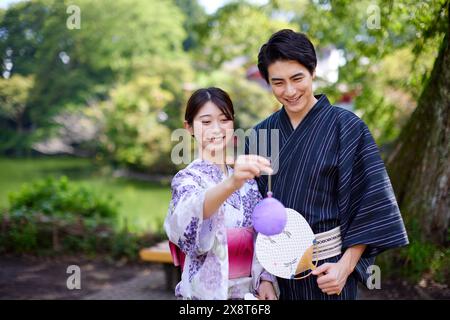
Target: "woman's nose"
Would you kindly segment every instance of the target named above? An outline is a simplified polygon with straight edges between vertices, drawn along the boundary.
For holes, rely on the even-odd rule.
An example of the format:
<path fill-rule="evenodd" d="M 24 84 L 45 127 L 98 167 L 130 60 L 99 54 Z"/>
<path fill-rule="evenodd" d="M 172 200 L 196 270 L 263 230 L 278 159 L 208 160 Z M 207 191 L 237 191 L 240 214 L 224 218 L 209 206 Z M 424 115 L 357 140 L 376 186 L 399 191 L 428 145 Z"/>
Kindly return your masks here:
<path fill-rule="evenodd" d="M 221 125 L 219 121 L 213 121 L 212 124 L 212 128 L 211 128 L 213 131 L 214 132 L 220 131 L 221 129 Z"/>

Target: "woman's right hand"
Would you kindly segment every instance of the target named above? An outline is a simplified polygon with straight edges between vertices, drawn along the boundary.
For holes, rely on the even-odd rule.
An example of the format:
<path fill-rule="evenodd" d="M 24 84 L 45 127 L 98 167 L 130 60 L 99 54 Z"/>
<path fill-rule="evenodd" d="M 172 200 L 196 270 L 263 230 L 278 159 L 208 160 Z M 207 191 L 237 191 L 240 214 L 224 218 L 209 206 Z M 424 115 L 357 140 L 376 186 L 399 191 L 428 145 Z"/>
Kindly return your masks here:
<path fill-rule="evenodd" d="M 231 177 L 228 178 L 232 186 L 232 188 L 236 190 L 241 188 L 247 180 L 253 179 L 256 177 L 261 175 L 261 173 L 272 174 L 273 172 L 269 160 L 261 156 L 255 155 L 239 155 L 235 161 L 234 167 L 234 171 Z"/>

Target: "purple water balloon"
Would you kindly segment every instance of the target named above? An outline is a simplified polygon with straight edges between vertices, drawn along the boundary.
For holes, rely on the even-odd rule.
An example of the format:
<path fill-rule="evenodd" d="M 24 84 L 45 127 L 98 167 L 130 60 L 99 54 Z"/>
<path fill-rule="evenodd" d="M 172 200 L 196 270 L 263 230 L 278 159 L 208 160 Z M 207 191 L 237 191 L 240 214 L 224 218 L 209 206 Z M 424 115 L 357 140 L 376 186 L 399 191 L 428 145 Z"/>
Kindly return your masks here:
<path fill-rule="evenodd" d="M 252 215 L 253 225 L 256 232 L 269 236 L 274 235 L 281 233 L 284 229 L 287 221 L 287 217 L 286 210 L 282 203 L 276 199 L 272 197 L 272 192 L 268 192 L 267 197 L 257 204 L 254 209 Z"/>

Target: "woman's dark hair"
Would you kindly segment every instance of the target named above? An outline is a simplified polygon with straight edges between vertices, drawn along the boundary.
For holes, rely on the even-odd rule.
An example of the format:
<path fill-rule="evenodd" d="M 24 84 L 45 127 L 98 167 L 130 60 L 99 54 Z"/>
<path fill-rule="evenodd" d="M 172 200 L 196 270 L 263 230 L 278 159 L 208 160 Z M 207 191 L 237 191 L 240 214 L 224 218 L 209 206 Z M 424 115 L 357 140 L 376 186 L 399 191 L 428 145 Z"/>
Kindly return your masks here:
<path fill-rule="evenodd" d="M 188 100 L 185 115 L 185 121 L 190 125 L 192 125 L 194 118 L 202 107 L 209 101 L 213 103 L 222 111 L 226 118 L 230 120 L 234 120 L 234 109 L 233 104 L 229 96 L 226 92 L 219 88 L 213 87 L 197 89 Z"/>
<path fill-rule="evenodd" d="M 316 53 L 313 45 L 305 34 L 295 32 L 289 29 L 284 29 L 275 33 L 270 37 L 269 41 L 262 46 L 258 55 L 258 68 L 261 74 L 269 84 L 268 73 L 268 67 L 273 63 L 279 60 L 295 60 L 307 68 L 311 75 L 312 75 L 316 67 L 317 63 Z"/>

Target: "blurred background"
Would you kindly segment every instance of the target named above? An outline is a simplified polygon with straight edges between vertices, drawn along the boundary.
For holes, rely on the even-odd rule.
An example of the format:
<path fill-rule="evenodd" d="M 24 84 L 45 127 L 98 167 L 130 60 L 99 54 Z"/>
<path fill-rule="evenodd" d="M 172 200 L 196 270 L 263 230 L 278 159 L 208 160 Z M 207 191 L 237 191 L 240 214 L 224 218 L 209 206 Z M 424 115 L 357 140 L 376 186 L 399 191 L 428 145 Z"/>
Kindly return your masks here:
<path fill-rule="evenodd" d="M 215 1 L 201 0 L 78 0 L 74 1 L 54 0 L 17 1 L 9 0 L 0 3 L 0 283 L 25 265 L 32 267 L 46 259 L 62 259 L 75 256 L 92 261 L 105 260 L 135 269 L 139 250 L 164 238 L 162 226 L 170 198 L 170 178 L 179 168 L 170 161 L 171 132 L 182 126 L 185 104 L 190 94 L 199 87 L 219 86 L 229 93 L 235 105 L 238 128 L 249 128 L 279 108 L 256 66 L 258 50 L 276 30 L 287 28 L 306 33 L 317 49 L 318 63 L 315 93 L 326 93 L 333 104 L 351 110 L 365 121 L 373 134 L 385 160 L 412 244 L 407 247 L 382 254 L 377 260 L 382 272 L 382 286 L 400 288 L 394 296 L 382 295 L 378 298 L 449 298 L 449 228 L 450 133 L 449 0 L 408 1 L 292 0 Z M 0 298 L 47 298 L 52 296 L 21 293 L 18 286 L 4 282 Z"/>

